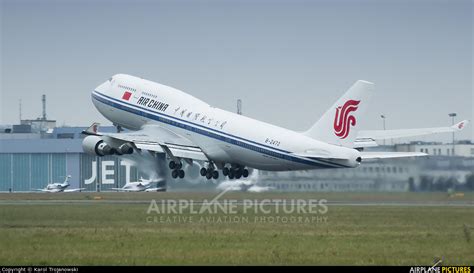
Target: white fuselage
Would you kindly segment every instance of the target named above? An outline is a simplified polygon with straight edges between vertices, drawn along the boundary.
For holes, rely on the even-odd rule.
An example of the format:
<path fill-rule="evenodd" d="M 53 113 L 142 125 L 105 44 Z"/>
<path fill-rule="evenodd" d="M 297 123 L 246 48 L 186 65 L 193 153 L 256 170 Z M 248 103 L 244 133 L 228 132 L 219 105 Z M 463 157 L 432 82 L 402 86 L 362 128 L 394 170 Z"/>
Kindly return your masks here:
<path fill-rule="evenodd" d="M 201 148 L 204 153 L 214 162 L 227 163 L 265 170 L 279 171 L 324 168 L 336 168 L 357 167 L 356 158 L 360 156 L 358 151 L 353 149 L 329 144 L 316 140 L 302 134 L 247 117 L 213 107 L 198 99 L 177 89 L 132 76 L 119 74 L 97 87 L 92 94 L 92 101 L 101 114 L 113 123 L 131 130 L 138 130 L 146 124 L 157 124 L 189 140 Z M 320 154 L 335 155 L 335 159 L 310 158 L 296 155 L 309 151 L 316 151 Z"/>
<path fill-rule="evenodd" d="M 152 186 L 150 182 L 131 182 L 126 184 L 125 184 L 122 189 L 122 190 L 131 191 L 144 191 Z"/>
<path fill-rule="evenodd" d="M 63 191 L 71 185 L 68 183 L 51 183 L 53 184 L 48 184 L 44 190 L 44 191 L 53 192 L 61 192 Z"/>

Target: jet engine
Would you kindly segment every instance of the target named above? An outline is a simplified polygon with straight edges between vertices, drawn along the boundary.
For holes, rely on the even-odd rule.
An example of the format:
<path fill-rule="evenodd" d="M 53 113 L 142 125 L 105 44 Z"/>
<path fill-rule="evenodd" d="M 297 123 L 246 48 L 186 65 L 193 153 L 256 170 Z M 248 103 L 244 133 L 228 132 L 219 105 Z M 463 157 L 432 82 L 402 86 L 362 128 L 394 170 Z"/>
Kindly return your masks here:
<path fill-rule="evenodd" d="M 132 144 L 130 143 L 125 143 L 121 145 L 120 145 L 117 150 L 117 154 L 123 155 L 124 154 L 132 154 L 134 150 Z"/>
<path fill-rule="evenodd" d="M 106 143 L 105 143 L 103 139 L 97 136 L 88 136 L 86 137 L 85 137 L 82 143 L 83 150 L 87 153 L 92 155 L 103 156 L 108 155 L 112 155 L 117 153 L 117 150 Z"/>

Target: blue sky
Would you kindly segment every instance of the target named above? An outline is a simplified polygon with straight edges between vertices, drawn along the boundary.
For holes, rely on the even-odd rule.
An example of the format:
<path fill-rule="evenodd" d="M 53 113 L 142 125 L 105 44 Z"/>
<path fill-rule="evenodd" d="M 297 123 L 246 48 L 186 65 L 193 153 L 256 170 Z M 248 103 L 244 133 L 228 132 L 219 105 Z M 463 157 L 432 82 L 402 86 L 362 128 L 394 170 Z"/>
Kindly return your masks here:
<path fill-rule="evenodd" d="M 376 94 L 368 111 L 365 129 L 382 129 L 381 113 L 386 114 L 387 129 L 441 126 L 451 124 L 448 113 L 457 112 L 459 117 L 473 120 L 473 15 L 473 1 L 201 1 L 21 1 L 1 0 L 1 124 L 18 123 L 18 100 L 22 98 L 23 118 L 35 118 L 41 115 L 41 93 L 48 95 L 48 117 L 68 125 L 88 125 L 95 121 L 109 124 L 95 109 L 90 100 L 90 91 L 115 73 L 132 74 L 181 89 L 217 107 L 235 112 L 235 99 L 242 98 L 244 115 L 296 130 L 302 130 L 311 126 L 328 107 L 359 78 L 376 83 Z M 472 125 L 457 137 L 473 139 L 474 129 Z M 423 138 L 423 140 L 450 141 L 450 135 Z"/>

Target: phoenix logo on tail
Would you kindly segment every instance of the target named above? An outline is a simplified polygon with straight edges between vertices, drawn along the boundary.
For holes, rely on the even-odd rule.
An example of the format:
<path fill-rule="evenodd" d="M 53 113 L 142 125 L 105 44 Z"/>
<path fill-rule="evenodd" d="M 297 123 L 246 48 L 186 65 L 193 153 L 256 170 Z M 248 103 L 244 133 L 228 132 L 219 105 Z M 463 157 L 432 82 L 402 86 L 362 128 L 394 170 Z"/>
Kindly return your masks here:
<path fill-rule="evenodd" d="M 356 118 L 349 113 L 356 111 L 358 109 L 358 105 L 360 101 L 353 100 L 349 100 L 343 104 L 345 105 L 336 108 L 336 112 L 334 122 L 334 131 L 335 135 L 344 140 L 349 134 L 350 126 L 356 126 Z"/>

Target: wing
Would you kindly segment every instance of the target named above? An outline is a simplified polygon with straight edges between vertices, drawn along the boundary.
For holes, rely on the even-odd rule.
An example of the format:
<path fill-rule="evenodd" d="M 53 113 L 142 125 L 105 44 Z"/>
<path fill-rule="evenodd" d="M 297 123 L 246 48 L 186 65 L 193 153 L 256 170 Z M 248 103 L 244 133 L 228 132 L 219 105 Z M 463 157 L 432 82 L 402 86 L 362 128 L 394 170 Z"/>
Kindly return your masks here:
<path fill-rule="evenodd" d="M 395 158 L 408 157 L 413 157 L 426 156 L 429 154 L 418 152 L 361 152 L 362 161 L 366 160 L 377 159 Z"/>
<path fill-rule="evenodd" d="M 154 188 L 149 188 L 144 191 L 146 192 L 162 192 L 166 191 L 166 188 L 162 187 L 158 187 Z"/>
<path fill-rule="evenodd" d="M 133 188 L 125 188 L 127 189 L 121 188 L 111 188 L 106 190 L 111 190 L 123 192 L 137 192 L 142 191 L 141 189 Z"/>
<path fill-rule="evenodd" d="M 76 189 L 66 189 L 62 191 L 64 192 L 77 192 L 87 189 L 85 188 L 78 188 Z"/>
<path fill-rule="evenodd" d="M 463 130 L 469 122 L 468 120 L 464 120 L 454 125 L 449 127 L 420 128 L 412 129 L 383 130 L 373 130 L 359 131 L 356 139 L 354 144 L 354 148 L 370 147 L 377 146 L 376 140 L 390 139 L 397 138 L 409 137 L 427 135 L 442 133 L 457 132 Z"/>
<path fill-rule="evenodd" d="M 110 190 L 120 191 L 124 189 L 121 188 L 110 188 Z"/>
<path fill-rule="evenodd" d="M 51 190 L 45 189 L 31 189 L 35 191 L 47 192 L 51 192 Z"/>
<path fill-rule="evenodd" d="M 131 143 L 138 149 L 146 150 L 161 153 L 166 153 L 172 158 L 183 158 L 204 161 L 208 160 L 208 158 L 204 152 L 196 145 L 188 139 L 166 129 L 158 125 L 146 125 L 142 127 L 142 129 L 137 131 L 124 133 L 100 133 L 97 131 L 99 124 L 95 123 L 82 133 L 85 133 L 83 134 L 100 136 L 105 142 L 115 147 L 118 147 L 125 143 Z"/>
<path fill-rule="evenodd" d="M 58 189 L 38 189 L 38 191 L 46 192 L 51 193 L 55 193 L 62 192 L 62 190 Z"/>

